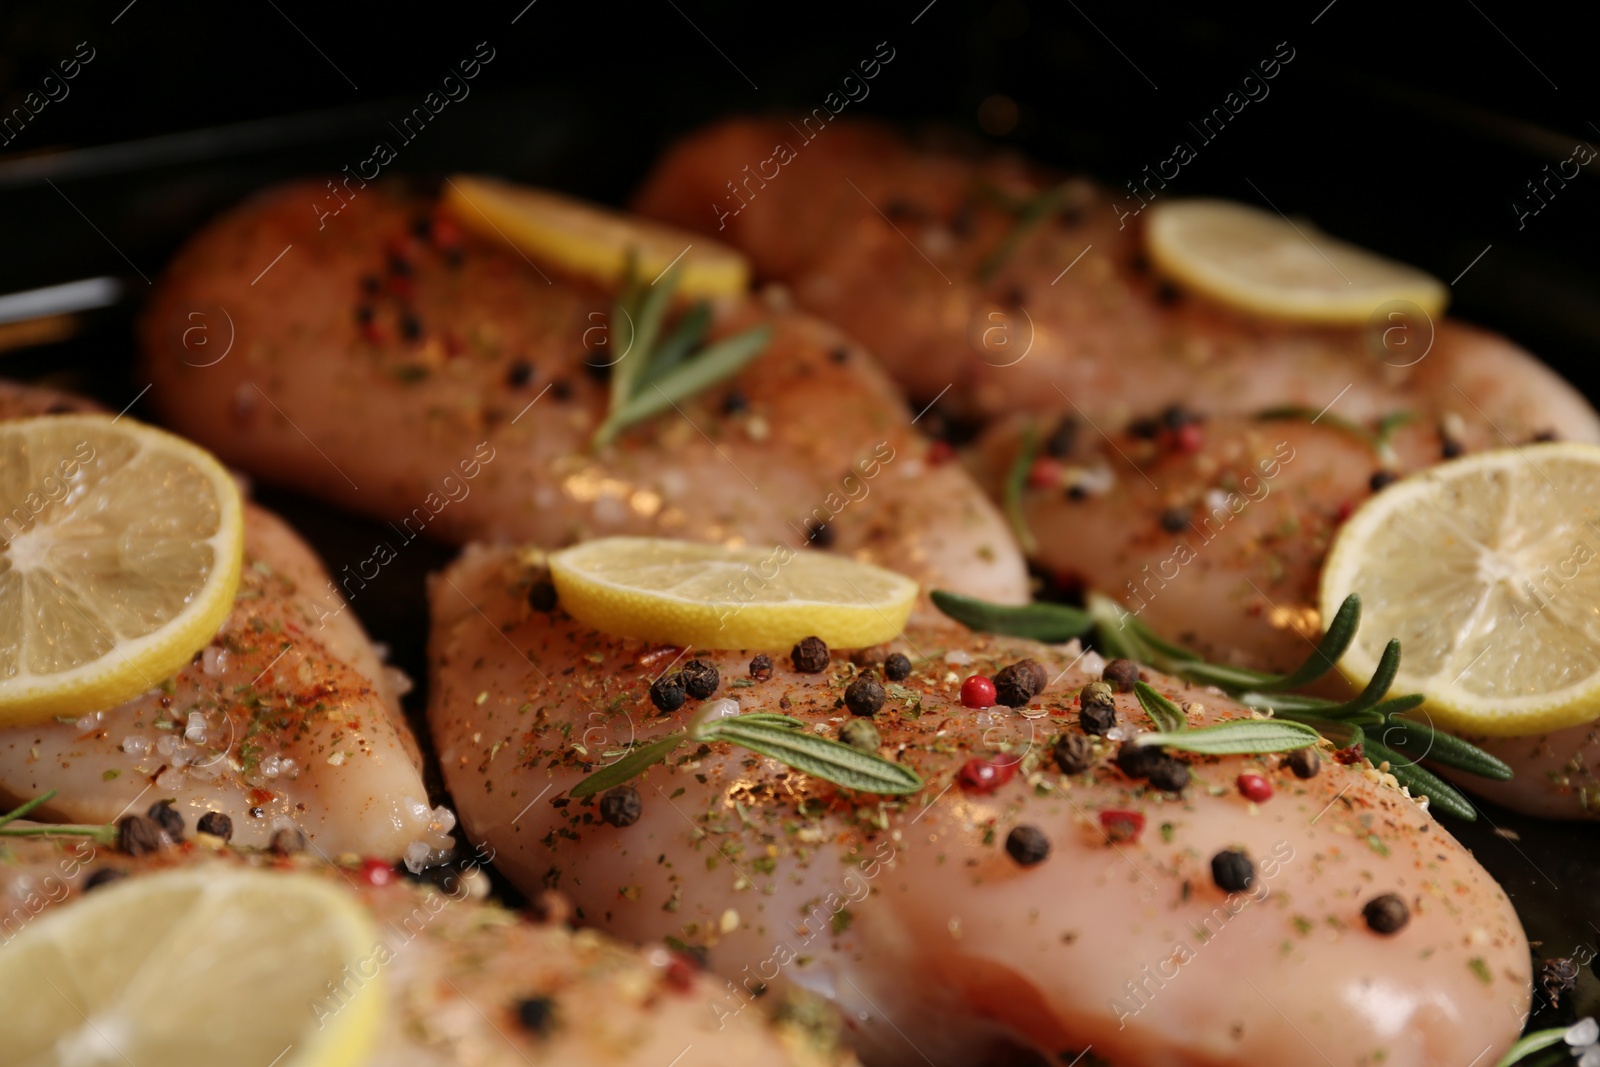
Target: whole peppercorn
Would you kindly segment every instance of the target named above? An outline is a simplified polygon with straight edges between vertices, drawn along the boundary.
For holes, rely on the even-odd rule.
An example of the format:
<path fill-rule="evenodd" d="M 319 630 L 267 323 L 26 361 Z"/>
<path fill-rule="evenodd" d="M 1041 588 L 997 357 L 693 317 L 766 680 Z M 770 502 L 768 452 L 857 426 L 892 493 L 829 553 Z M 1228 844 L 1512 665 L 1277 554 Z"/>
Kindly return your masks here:
<path fill-rule="evenodd" d="M 1015 827 L 1008 833 L 1005 844 L 1006 851 L 1019 866 L 1028 867 L 1038 864 L 1047 858 L 1050 850 L 1050 843 L 1047 837 L 1036 827 L 1029 825 L 1020 825 Z"/>
<path fill-rule="evenodd" d="M 1187 763 L 1169 754 L 1163 754 L 1160 760 L 1153 765 L 1147 778 L 1151 785 L 1166 792 L 1179 793 L 1188 785 L 1191 779 L 1191 770 Z"/>
<path fill-rule="evenodd" d="M 1086 684 L 1079 693 L 1080 710 L 1079 717 L 1080 724 L 1087 734 L 1103 735 L 1117 724 L 1117 712 L 1111 684 L 1101 681 Z"/>
<path fill-rule="evenodd" d="M 231 840 L 233 829 L 231 818 L 222 812 L 209 811 L 200 817 L 196 825 L 196 831 L 220 838 L 225 841 Z"/>
<path fill-rule="evenodd" d="M 830 656 L 828 646 L 818 636 L 807 636 L 795 645 L 791 651 L 791 658 L 794 668 L 801 673 L 820 673 L 827 668 Z"/>
<path fill-rule="evenodd" d="M 1372 492 L 1377 493 L 1399 480 L 1399 476 L 1392 471 L 1381 469 L 1372 474 L 1369 480 L 1369 486 Z"/>
<path fill-rule="evenodd" d="M 717 668 L 708 661 L 693 658 L 681 670 L 682 684 L 687 695 L 696 699 L 704 700 L 712 695 L 720 685 L 720 676 Z"/>
<path fill-rule="evenodd" d="M 1135 683 L 1142 679 L 1142 675 L 1137 664 L 1132 661 L 1118 658 L 1108 662 L 1102 672 L 1102 680 L 1111 684 L 1119 694 L 1132 692 Z"/>
<path fill-rule="evenodd" d="M 162 844 L 160 830 L 156 823 L 144 816 L 129 815 L 117 820 L 119 850 L 131 856 L 141 856 L 153 853 L 159 850 Z"/>
<path fill-rule="evenodd" d="M 958 772 L 958 778 L 963 787 L 974 792 L 989 793 L 1010 781 L 1014 776 L 1021 760 L 1011 760 L 998 756 L 991 758 L 974 758 L 967 761 Z"/>
<path fill-rule="evenodd" d="M 1464 446 L 1458 441 L 1452 438 L 1446 438 L 1442 441 L 1441 448 L 1441 455 L 1443 459 L 1448 460 L 1459 457 L 1464 452 Z"/>
<path fill-rule="evenodd" d="M 290 827 L 277 830 L 271 836 L 269 846 L 271 852 L 280 856 L 286 856 L 304 852 L 307 847 L 307 840 L 305 834 L 297 828 Z"/>
<path fill-rule="evenodd" d="M 745 411 L 749 407 L 748 400 L 744 393 L 738 390 L 730 390 L 723 398 L 721 406 L 723 414 L 731 416 Z"/>
<path fill-rule="evenodd" d="M 126 877 L 126 872 L 114 867 L 104 867 L 95 871 L 85 880 L 84 887 L 85 891 L 93 890 L 99 887 L 122 879 Z"/>
<path fill-rule="evenodd" d="M 908 657 L 901 653 L 896 652 L 888 656 L 884 662 L 884 670 L 885 676 L 888 680 L 898 682 L 910 676 L 912 665 Z"/>
<path fill-rule="evenodd" d="M 1156 745 L 1138 745 L 1131 741 L 1125 741 L 1120 745 L 1115 760 L 1119 769 L 1130 778 L 1146 780 L 1166 756 Z"/>
<path fill-rule="evenodd" d="M 1226 849 L 1218 852 L 1211 858 L 1211 869 L 1214 882 L 1219 888 L 1228 893 L 1248 891 L 1255 882 L 1255 870 L 1252 862 L 1243 851 Z"/>
<path fill-rule="evenodd" d="M 376 857 L 367 857 L 361 863 L 359 870 L 361 879 L 370 886 L 379 887 L 393 884 L 399 877 L 392 862 Z"/>
<path fill-rule="evenodd" d="M 1303 748 L 1291 751 L 1285 759 L 1285 765 L 1300 779 L 1309 779 L 1314 777 L 1320 772 L 1321 760 L 1319 754 L 1314 746 L 1307 746 Z"/>
<path fill-rule="evenodd" d="M 1265 777 L 1257 774 L 1245 773 L 1236 777 L 1236 787 L 1241 795 L 1252 802 L 1262 803 L 1274 796 L 1272 787 Z"/>
<path fill-rule="evenodd" d="M 997 699 L 1000 704 L 1009 707 L 1024 707 L 1045 688 L 1048 678 L 1045 670 L 1036 660 L 1025 658 L 1000 670 L 994 677 Z"/>
<path fill-rule="evenodd" d="M 530 605 L 534 610 L 545 613 L 553 612 L 558 602 L 558 597 L 556 589 L 553 583 L 547 580 L 536 581 L 530 588 L 527 599 Z"/>
<path fill-rule="evenodd" d="M 870 719 L 862 718 L 847 721 L 840 727 L 839 738 L 842 742 L 857 750 L 876 753 L 881 746 L 881 734 Z"/>
<path fill-rule="evenodd" d="M 507 384 L 515 389 L 525 386 L 532 380 L 534 369 L 532 364 L 524 360 L 520 360 L 511 364 L 507 371 L 506 378 Z"/>
<path fill-rule="evenodd" d="M 774 668 L 773 662 L 769 655 L 762 653 L 753 657 L 749 664 L 749 673 L 751 678 L 758 681 L 768 681 L 772 676 Z"/>
<path fill-rule="evenodd" d="M 1187 528 L 1189 521 L 1187 512 L 1183 508 L 1172 507 L 1161 510 L 1159 521 L 1162 529 L 1170 533 L 1178 533 Z"/>
<path fill-rule="evenodd" d="M 156 802 L 148 809 L 146 815 L 153 822 L 165 833 L 171 842 L 180 843 L 184 838 L 185 827 L 183 817 L 174 807 L 174 801 L 169 799 Z"/>
<path fill-rule="evenodd" d="M 651 684 L 649 692 L 652 704 L 662 713 L 674 712 L 683 706 L 686 699 L 686 690 L 681 675 L 674 673 L 660 676 Z"/>
<path fill-rule="evenodd" d="M 995 683 L 983 675 L 971 675 L 963 683 L 960 690 L 960 703 L 970 709 L 980 710 L 995 706 L 997 697 Z"/>
<path fill-rule="evenodd" d="M 1364 905 L 1362 914 L 1369 928 L 1377 933 L 1387 935 L 1396 933 L 1408 924 L 1410 916 L 1409 908 L 1401 897 L 1392 893 L 1386 893 L 1373 898 Z"/>
<path fill-rule="evenodd" d="M 871 716 L 876 713 L 886 700 L 885 689 L 871 672 L 863 672 L 845 689 L 844 698 L 845 704 L 852 714 L 858 716 Z"/>
<path fill-rule="evenodd" d="M 809 519 L 804 523 L 807 534 L 807 543 L 823 548 L 831 547 L 836 540 L 834 528 L 828 523 L 820 522 L 815 519 Z"/>
<path fill-rule="evenodd" d="M 1062 419 L 1044 442 L 1044 452 L 1053 458 L 1062 459 L 1071 454 L 1077 435 L 1077 422 L 1073 417 L 1067 416 Z"/>
<path fill-rule="evenodd" d="M 546 1035 L 554 1025 L 555 1017 L 555 1003 L 549 996 L 538 995 L 521 999 L 516 1003 L 515 1011 L 518 1022 L 522 1028 L 530 1033 L 540 1036 Z"/>
<path fill-rule="evenodd" d="M 602 794 L 598 805 L 601 817 L 609 825 L 620 828 L 632 825 L 639 819 L 642 812 L 642 803 L 640 795 L 635 787 L 625 784 L 614 787 Z"/>
<path fill-rule="evenodd" d="M 1093 744 L 1087 737 L 1077 734 L 1066 734 L 1057 738 L 1052 747 L 1052 755 L 1058 768 L 1065 774 L 1076 774 L 1088 769 L 1094 760 Z"/>

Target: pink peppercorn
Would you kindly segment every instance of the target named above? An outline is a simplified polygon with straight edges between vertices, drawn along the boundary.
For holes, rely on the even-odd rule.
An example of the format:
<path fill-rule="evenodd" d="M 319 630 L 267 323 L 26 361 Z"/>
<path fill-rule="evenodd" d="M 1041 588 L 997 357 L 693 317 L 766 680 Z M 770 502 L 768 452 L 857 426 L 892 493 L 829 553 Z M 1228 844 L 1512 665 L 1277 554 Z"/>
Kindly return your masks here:
<path fill-rule="evenodd" d="M 1266 778 L 1258 774 L 1246 773 L 1238 776 L 1236 780 L 1236 785 L 1241 795 L 1252 802 L 1261 803 L 1273 797 L 1273 788 Z"/>
<path fill-rule="evenodd" d="M 966 679 L 960 690 L 960 699 L 963 706 L 972 709 L 986 709 L 994 706 L 997 698 L 997 688 L 990 678 L 980 675 L 973 675 Z"/>

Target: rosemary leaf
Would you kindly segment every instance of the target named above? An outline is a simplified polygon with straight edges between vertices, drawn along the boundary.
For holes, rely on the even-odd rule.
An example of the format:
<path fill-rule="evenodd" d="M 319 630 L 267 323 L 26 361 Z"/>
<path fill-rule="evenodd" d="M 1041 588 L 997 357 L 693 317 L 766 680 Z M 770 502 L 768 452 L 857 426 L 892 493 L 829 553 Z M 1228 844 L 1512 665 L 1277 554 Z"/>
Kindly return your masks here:
<path fill-rule="evenodd" d="M 1047 643 L 1059 643 L 1083 634 L 1093 627 L 1094 621 L 1087 612 L 1069 606 L 1040 602 L 1023 605 L 1003 605 L 943 590 L 933 590 L 930 597 L 941 612 L 975 631 L 1029 638 Z"/>
<path fill-rule="evenodd" d="M 703 740 L 710 742 L 722 741 L 731 742 L 784 763 L 801 772 L 857 791 L 893 795 L 914 793 L 923 787 L 923 780 L 910 769 L 876 754 L 858 750 L 835 740 L 781 725 L 748 721 L 749 716 L 738 716 L 709 723 L 703 732 Z"/>
<path fill-rule="evenodd" d="M 641 379 L 641 386 L 646 387 L 661 380 L 694 350 L 703 344 L 711 319 L 711 308 L 707 301 L 697 301 L 683 316 L 672 333 L 664 339 L 649 362 Z"/>
<path fill-rule="evenodd" d="M 1364 755 L 1375 767 L 1387 761 L 1390 773 L 1414 795 L 1424 795 L 1429 798 L 1431 807 L 1440 809 L 1466 821 L 1476 821 L 1477 813 L 1466 797 L 1429 771 L 1384 745 L 1369 738 L 1363 742 Z"/>
<path fill-rule="evenodd" d="M 0 817 L 0 827 L 22 818 L 54 798 L 57 794 L 58 790 L 52 789 L 47 792 L 31 799 L 10 812 Z"/>
<path fill-rule="evenodd" d="M 1511 1067 L 1536 1052 L 1564 1043 L 1568 1027 L 1559 1027 L 1528 1033 L 1519 1039 L 1498 1062 L 1496 1067 Z"/>
<path fill-rule="evenodd" d="M 1313 727 L 1289 720 L 1239 719 L 1204 727 L 1173 732 L 1159 732 L 1140 735 L 1136 743 L 1140 745 L 1157 745 L 1201 754 L 1218 755 L 1281 752 L 1302 748 L 1315 744 L 1322 736 Z"/>
<path fill-rule="evenodd" d="M 1135 683 L 1134 689 L 1140 705 L 1162 734 L 1174 734 L 1187 729 L 1187 720 L 1182 710 L 1146 683 L 1141 681 Z"/>
<path fill-rule="evenodd" d="M 804 728 L 804 723 L 800 720 L 782 714 L 762 712 L 753 712 L 741 716 L 741 721 L 765 723 L 793 729 Z"/>
<path fill-rule="evenodd" d="M 1023 509 L 1022 497 L 1033 464 L 1037 455 L 1038 445 L 1035 424 L 1030 420 L 1023 431 L 1018 453 L 1008 471 L 1003 489 L 1003 504 L 1006 515 L 1020 546 L 1026 555 L 1032 556 L 1038 552 L 1038 543 L 1028 526 Z"/>
<path fill-rule="evenodd" d="M 647 769 L 666 760 L 687 738 L 684 732 L 678 731 L 633 749 L 621 759 L 591 774 L 569 790 L 569 797 L 579 798 L 603 791 L 632 779 Z"/>
<path fill-rule="evenodd" d="M 1044 220 L 1063 206 L 1068 186 L 1062 183 L 1019 203 L 1012 201 L 1016 217 L 1011 227 L 996 248 L 983 261 L 978 268 L 976 278 L 979 283 L 986 284 L 992 281 L 999 271 L 1014 255 L 1027 236 Z"/>
<path fill-rule="evenodd" d="M 1494 780 L 1504 781 L 1513 778 L 1512 767 L 1471 743 L 1425 723 L 1405 718 L 1389 717 L 1378 734 L 1380 742 L 1418 760 L 1425 759 L 1469 773 Z"/>
<path fill-rule="evenodd" d="M 1360 616 L 1360 597 L 1356 594 L 1350 594 L 1343 601 L 1316 648 L 1300 667 L 1272 682 L 1257 683 L 1253 688 L 1261 692 L 1268 692 L 1301 688 L 1321 678 L 1334 667 L 1348 648 L 1358 628 Z"/>
<path fill-rule="evenodd" d="M 0 827 L 0 837 L 33 837 L 74 836 L 87 837 L 102 845 L 109 846 L 117 841 L 119 834 L 118 828 L 112 824 L 41 824 L 25 827 Z"/>
<path fill-rule="evenodd" d="M 1401 646 L 1398 639 L 1391 639 L 1387 644 L 1373 675 L 1362 692 L 1354 699 L 1329 710 L 1330 717 L 1342 717 L 1376 707 L 1387 693 L 1399 670 L 1401 655 Z"/>
<path fill-rule="evenodd" d="M 609 443 L 627 428 L 664 411 L 734 374 L 764 350 L 770 341 L 771 326 L 763 324 L 713 344 L 649 385 L 637 395 L 618 408 L 614 408 L 596 434 L 595 444 L 598 448 Z"/>

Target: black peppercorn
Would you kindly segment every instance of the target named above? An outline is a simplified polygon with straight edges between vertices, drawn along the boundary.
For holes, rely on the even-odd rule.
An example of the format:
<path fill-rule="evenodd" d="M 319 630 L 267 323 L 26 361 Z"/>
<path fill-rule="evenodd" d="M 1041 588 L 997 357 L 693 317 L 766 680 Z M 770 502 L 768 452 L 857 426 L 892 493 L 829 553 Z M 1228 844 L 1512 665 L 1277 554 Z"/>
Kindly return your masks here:
<path fill-rule="evenodd" d="M 554 1026 L 555 1003 L 550 997 L 541 995 L 524 998 L 517 1002 L 515 1009 L 518 1022 L 526 1031 L 543 1037 Z"/>
<path fill-rule="evenodd" d="M 400 325 L 401 334 L 408 340 L 416 340 L 422 335 L 422 327 L 419 319 L 413 314 L 408 313 L 401 316 Z"/>
<path fill-rule="evenodd" d="M 1106 664 L 1102 672 L 1102 680 L 1112 684 L 1116 691 L 1120 693 L 1132 692 L 1135 683 L 1143 679 L 1138 664 L 1126 659 L 1114 659 Z"/>
<path fill-rule="evenodd" d="M 1146 780 L 1167 757 L 1156 745 L 1138 745 L 1130 741 L 1125 741 L 1120 745 L 1115 760 L 1119 769 L 1130 778 Z"/>
<path fill-rule="evenodd" d="M 1063 418 L 1054 429 L 1044 443 L 1044 450 L 1047 455 L 1059 459 L 1067 457 L 1072 451 L 1077 435 L 1077 421 L 1069 416 Z"/>
<path fill-rule="evenodd" d="M 526 386 L 532 379 L 534 371 L 533 365 L 525 360 L 520 360 L 511 364 L 506 375 L 507 384 L 514 388 Z"/>
<path fill-rule="evenodd" d="M 231 818 L 222 812 L 209 811 L 200 817 L 196 825 L 197 831 L 220 838 L 225 841 L 231 840 L 233 829 Z"/>
<path fill-rule="evenodd" d="M 117 821 L 119 849 L 130 856 L 141 856 L 153 853 L 161 848 L 161 837 L 159 828 L 156 823 L 144 816 L 127 815 Z"/>
<path fill-rule="evenodd" d="M 1252 862 L 1243 851 L 1225 849 L 1215 854 L 1211 860 L 1211 869 L 1214 882 L 1219 888 L 1228 893 L 1248 891 L 1255 882 L 1255 870 Z"/>
<path fill-rule="evenodd" d="M 1369 487 L 1372 492 L 1377 493 L 1399 480 L 1399 476 L 1392 471 L 1381 469 L 1374 472 L 1369 479 Z"/>
<path fill-rule="evenodd" d="M 870 719 L 860 718 L 845 722 L 840 728 L 839 740 L 845 744 L 860 751 L 877 752 L 881 746 L 881 735 Z"/>
<path fill-rule="evenodd" d="M 1159 762 L 1154 763 L 1147 778 L 1151 785 L 1166 792 L 1179 793 L 1190 783 L 1191 771 L 1187 763 L 1169 754 L 1164 754 Z"/>
<path fill-rule="evenodd" d="M 711 696 L 720 685 L 720 676 L 717 668 L 708 661 L 692 658 L 681 670 L 682 684 L 687 695 L 696 699 L 703 700 Z"/>
<path fill-rule="evenodd" d="M 590 352 L 582 362 L 583 371 L 589 378 L 597 383 L 605 383 L 609 381 L 611 374 L 611 363 L 604 353 Z"/>
<path fill-rule="evenodd" d="M 1441 457 L 1446 460 L 1456 458 L 1462 454 L 1464 450 L 1463 445 L 1458 441 L 1452 438 L 1443 438 L 1441 445 Z"/>
<path fill-rule="evenodd" d="M 659 677 L 652 684 L 649 691 L 651 702 L 662 713 L 674 712 L 683 706 L 686 699 L 686 691 L 680 674 L 674 673 Z"/>
<path fill-rule="evenodd" d="M 1090 494 L 1087 488 L 1080 484 L 1074 483 L 1066 488 L 1064 495 L 1067 500 L 1074 502 L 1080 502 L 1088 498 Z"/>
<path fill-rule="evenodd" d="M 1069 734 L 1058 737 L 1052 747 L 1052 755 L 1057 766 L 1064 774 L 1076 774 L 1088 769 L 1094 760 L 1093 744 L 1088 737 L 1077 734 Z"/>
<path fill-rule="evenodd" d="M 735 415 L 748 409 L 748 401 L 744 393 L 738 390 L 731 390 L 723 397 L 721 408 L 724 415 L 730 416 Z"/>
<path fill-rule="evenodd" d="M 536 611 L 546 613 L 553 612 L 559 599 L 554 584 L 547 580 L 536 581 L 530 588 L 527 597 L 529 605 Z"/>
<path fill-rule="evenodd" d="M 1088 683 L 1079 693 L 1080 708 L 1079 723 L 1087 734 L 1103 735 L 1117 724 L 1117 713 L 1112 686 L 1106 681 Z"/>
<path fill-rule="evenodd" d="M 1557 431 L 1550 429 L 1546 429 L 1535 433 L 1531 439 L 1531 443 L 1546 443 L 1559 441 L 1560 437 Z"/>
<path fill-rule="evenodd" d="M 1158 304 L 1169 307 L 1178 303 L 1182 297 L 1182 291 L 1177 287 L 1166 281 L 1162 281 L 1157 284 L 1154 291 L 1154 295 Z"/>
<path fill-rule="evenodd" d="M 835 541 L 835 534 L 831 525 L 824 522 L 819 522 L 815 519 L 808 519 L 805 523 L 808 544 L 823 548 L 831 547 Z"/>
<path fill-rule="evenodd" d="M 174 844 L 183 841 L 185 828 L 183 817 L 174 807 L 174 801 L 168 799 L 156 802 L 147 811 L 146 816 L 160 828 Z"/>
<path fill-rule="evenodd" d="M 359 305 L 356 309 L 356 319 L 359 324 L 364 326 L 372 322 L 374 317 L 374 310 L 371 306 L 365 305 Z"/>
<path fill-rule="evenodd" d="M 126 872 L 114 867 L 103 867 L 93 872 L 85 881 L 84 890 L 89 891 L 127 877 Z"/>
<path fill-rule="evenodd" d="M 828 667 L 830 656 L 828 646 L 819 637 L 809 636 L 804 638 L 791 649 L 791 658 L 794 668 L 801 673 L 820 673 Z"/>
<path fill-rule="evenodd" d="M 1009 707 L 1024 707 L 1045 688 L 1048 678 L 1045 670 L 1036 660 L 1026 658 L 999 670 L 993 679 L 996 689 L 996 698 L 999 704 Z"/>
<path fill-rule="evenodd" d="M 751 659 L 749 666 L 749 673 L 752 678 L 758 681 L 766 681 L 772 677 L 774 666 L 770 656 L 762 652 Z"/>
<path fill-rule="evenodd" d="M 556 379 L 550 386 L 552 399 L 558 402 L 565 402 L 573 397 L 573 386 L 565 379 Z"/>
<path fill-rule="evenodd" d="M 614 787 L 602 794 L 598 804 L 601 817 L 608 824 L 618 828 L 630 826 L 638 820 L 642 811 L 642 804 L 640 795 L 635 787 L 625 784 Z"/>
<path fill-rule="evenodd" d="M 411 226 L 411 233 L 422 240 L 429 240 L 432 228 L 432 221 L 426 214 L 413 219 Z"/>
<path fill-rule="evenodd" d="M 884 672 L 887 679 L 894 682 L 902 681 L 910 675 L 912 668 L 911 662 L 907 656 L 897 652 L 889 655 L 884 662 Z"/>
<path fill-rule="evenodd" d="M 870 716 L 876 713 L 886 700 L 886 694 L 884 688 L 870 671 L 861 673 L 846 689 L 844 695 L 844 702 L 851 713 L 857 716 Z"/>
<path fill-rule="evenodd" d="M 1171 533 L 1178 533 L 1187 528 L 1189 521 L 1187 512 L 1183 508 L 1174 507 L 1163 509 L 1158 520 L 1164 531 Z"/>
<path fill-rule="evenodd" d="M 413 272 L 413 268 L 409 261 L 401 255 L 391 253 L 388 259 L 388 267 L 391 273 L 401 277 L 410 276 Z"/>
<path fill-rule="evenodd" d="M 1157 418 L 1144 417 L 1133 420 L 1128 424 L 1127 431 L 1134 438 L 1146 440 L 1154 440 L 1159 434 L 1162 428 L 1161 423 Z"/>
<path fill-rule="evenodd" d="M 377 276 L 371 275 L 365 275 L 361 281 L 361 287 L 364 292 L 371 295 L 378 294 L 382 288 L 382 282 Z"/>
<path fill-rule="evenodd" d="M 1021 825 L 1015 827 L 1008 833 L 1005 844 L 1006 851 L 1019 866 L 1028 867 L 1038 864 L 1047 858 L 1050 850 L 1050 843 L 1047 837 L 1036 827 L 1029 825 Z"/>
<path fill-rule="evenodd" d="M 290 827 L 277 830 L 272 835 L 269 842 L 269 850 L 278 856 L 286 856 L 304 852 L 308 843 L 305 834 L 297 828 Z"/>
<path fill-rule="evenodd" d="M 1314 746 L 1307 746 L 1303 748 L 1291 751 L 1285 759 L 1285 763 L 1298 779 L 1309 779 L 1314 777 L 1319 773 L 1321 762 L 1320 756 Z"/>
<path fill-rule="evenodd" d="M 1369 928 L 1377 933 L 1387 935 L 1396 933 L 1408 924 L 1410 916 L 1409 908 L 1401 897 L 1392 893 L 1386 893 L 1372 899 L 1364 905 L 1362 914 Z"/>
<path fill-rule="evenodd" d="M 833 362 L 840 364 L 847 362 L 850 352 L 849 348 L 841 345 L 836 347 L 831 351 L 830 355 Z"/>

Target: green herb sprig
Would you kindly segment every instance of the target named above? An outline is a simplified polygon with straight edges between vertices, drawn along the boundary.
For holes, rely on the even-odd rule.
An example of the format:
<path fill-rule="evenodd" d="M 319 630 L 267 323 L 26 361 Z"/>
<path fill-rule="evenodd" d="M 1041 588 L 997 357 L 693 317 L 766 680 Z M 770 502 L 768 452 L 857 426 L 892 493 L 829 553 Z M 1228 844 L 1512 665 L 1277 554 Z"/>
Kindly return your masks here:
<path fill-rule="evenodd" d="M 1166 640 L 1111 598 L 1091 593 L 1085 610 L 1045 603 L 1022 606 L 1000 605 L 937 590 L 931 600 L 946 614 L 973 629 L 1057 643 L 1094 631 L 1096 645 L 1108 656 L 1132 659 L 1195 683 L 1216 686 L 1243 705 L 1271 715 L 1272 719 L 1237 720 L 1189 731 L 1181 711 L 1146 685 L 1136 689 L 1141 705 L 1159 729 L 1139 741 L 1206 753 L 1285 751 L 1313 743 L 1319 734 L 1345 749 L 1359 744 L 1375 765 L 1387 761 L 1394 778 L 1441 810 L 1468 821 L 1476 819 L 1476 810 L 1461 793 L 1418 763 L 1426 759 L 1489 779 L 1508 780 L 1512 768 L 1483 750 L 1430 724 L 1403 716 L 1425 702 L 1421 695 L 1387 696 L 1400 665 L 1400 642 L 1390 641 L 1363 692 L 1348 701 L 1337 701 L 1295 692 L 1327 675 L 1349 647 L 1359 626 L 1360 600 L 1353 595 L 1345 599 L 1309 657 L 1292 672 L 1275 674 L 1208 662 L 1188 648 Z"/>
<path fill-rule="evenodd" d="M 771 325 L 763 324 L 709 344 L 705 343 L 711 320 L 710 305 L 700 300 L 681 316 L 674 329 L 663 337 L 667 313 L 679 278 L 676 267 L 653 285 L 639 285 L 635 259 L 630 256 L 624 283 L 610 315 L 610 343 L 623 353 L 611 366 L 609 411 L 596 432 L 591 446 L 601 449 L 630 427 L 663 412 L 735 374 L 769 346 L 772 334 Z"/>
<path fill-rule="evenodd" d="M 976 280 L 984 285 L 990 283 L 1001 269 L 1015 254 L 1029 234 L 1049 217 L 1066 209 L 1071 182 L 1053 186 L 1029 198 L 1014 198 L 994 189 L 987 189 L 988 197 L 1014 216 L 1013 224 L 993 251 L 977 267 Z"/>
<path fill-rule="evenodd" d="M 736 744 L 783 763 L 798 771 L 861 792 L 891 795 L 913 794 L 924 786 L 922 778 L 909 768 L 885 758 L 806 731 L 801 720 L 773 713 L 757 712 L 707 721 L 663 736 L 636 747 L 618 761 L 588 776 L 569 791 L 569 797 L 580 798 L 620 785 L 670 757 L 685 742 Z"/>
<path fill-rule="evenodd" d="M 1028 526 L 1023 506 L 1023 494 L 1038 451 L 1038 443 L 1035 425 L 1030 420 L 1023 430 L 1018 452 L 1007 474 L 1003 488 L 1003 508 L 1019 545 L 1027 556 L 1034 556 L 1038 550 L 1037 540 Z"/>
<path fill-rule="evenodd" d="M 1378 418 L 1374 429 L 1369 429 L 1358 422 L 1302 405 L 1285 405 L 1258 411 L 1255 417 L 1262 421 L 1305 421 L 1311 423 L 1321 421 L 1369 446 L 1380 461 L 1387 465 L 1394 465 L 1399 461 L 1392 447 L 1391 439 L 1395 430 L 1416 420 L 1416 413 L 1409 410 L 1398 410 Z"/>
<path fill-rule="evenodd" d="M 27 836 L 68 836 L 89 837 L 99 844 L 109 846 L 117 840 L 118 832 L 114 824 L 42 824 L 33 826 L 19 827 L 10 824 L 25 817 L 54 798 L 59 791 L 52 789 L 42 795 L 32 798 L 6 814 L 0 816 L 0 836 L 22 837 Z"/>

